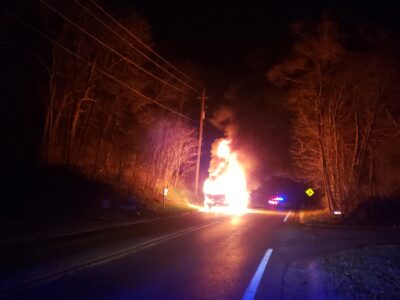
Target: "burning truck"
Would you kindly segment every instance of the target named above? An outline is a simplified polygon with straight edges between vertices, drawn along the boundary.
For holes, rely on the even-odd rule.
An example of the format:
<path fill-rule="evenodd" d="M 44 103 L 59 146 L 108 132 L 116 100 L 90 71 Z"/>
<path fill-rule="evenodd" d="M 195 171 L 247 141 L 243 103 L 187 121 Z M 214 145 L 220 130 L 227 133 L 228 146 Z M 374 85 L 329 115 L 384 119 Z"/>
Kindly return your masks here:
<path fill-rule="evenodd" d="M 247 190 L 247 182 L 243 166 L 239 162 L 237 153 L 231 149 L 231 140 L 227 139 L 221 139 L 216 141 L 213 147 L 211 163 L 210 162 L 209 176 L 206 180 L 203 187 L 204 197 L 204 207 L 209 210 L 216 206 L 220 207 L 225 211 L 230 211 L 239 212 L 247 209 L 249 198 L 249 193 Z"/>

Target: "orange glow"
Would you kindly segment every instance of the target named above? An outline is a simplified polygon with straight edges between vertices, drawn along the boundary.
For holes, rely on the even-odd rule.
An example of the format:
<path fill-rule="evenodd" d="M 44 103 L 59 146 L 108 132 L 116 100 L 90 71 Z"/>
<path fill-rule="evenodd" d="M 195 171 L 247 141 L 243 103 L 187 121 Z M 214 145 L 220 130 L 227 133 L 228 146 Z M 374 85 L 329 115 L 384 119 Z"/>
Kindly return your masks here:
<path fill-rule="evenodd" d="M 287 212 L 288 211 L 278 211 L 274 210 L 256 209 L 252 209 L 251 208 L 250 213 L 257 214 L 267 215 L 278 216 L 286 216 Z"/>
<path fill-rule="evenodd" d="M 249 201 L 249 193 L 247 189 L 247 183 L 245 171 L 238 159 L 237 153 L 231 150 L 231 141 L 228 139 L 223 139 L 218 142 L 217 148 L 212 158 L 212 166 L 209 171 L 209 176 L 205 182 L 203 187 L 203 191 L 205 195 L 204 205 L 205 209 L 210 209 L 221 212 L 234 213 L 242 213 L 246 211 Z M 212 199 L 217 199 L 216 201 Z"/>

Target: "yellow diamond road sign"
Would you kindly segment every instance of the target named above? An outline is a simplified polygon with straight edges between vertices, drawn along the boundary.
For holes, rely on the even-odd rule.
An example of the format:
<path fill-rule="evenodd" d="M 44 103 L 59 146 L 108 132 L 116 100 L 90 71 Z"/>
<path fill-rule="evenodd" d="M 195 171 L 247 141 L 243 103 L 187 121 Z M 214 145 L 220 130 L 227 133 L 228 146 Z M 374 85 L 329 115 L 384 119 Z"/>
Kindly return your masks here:
<path fill-rule="evenodd" d="M 312 191 L 314 190 L 310 188 L 306 190 L 305 193 L 310 197 L 316 192 Z"/>

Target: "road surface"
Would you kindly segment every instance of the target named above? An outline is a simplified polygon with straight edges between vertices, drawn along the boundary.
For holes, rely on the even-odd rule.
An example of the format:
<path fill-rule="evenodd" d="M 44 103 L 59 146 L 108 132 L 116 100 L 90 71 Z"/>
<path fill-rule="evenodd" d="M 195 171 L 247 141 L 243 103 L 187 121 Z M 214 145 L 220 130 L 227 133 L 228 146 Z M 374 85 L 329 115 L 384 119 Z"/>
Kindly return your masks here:
<path fill-rule="evenodd" d="M 328 254 L 349 248 L 398 241 L 398 232 L 383 232 L 371 230 L 311 228 L 294 224 L 286 212 L 264 212 L 250 213 L 239 216 L 228 216 L 206 213 L 197 213 L 139 224 L 137 230 L 132 229 L 131 238 L 108 243 L 109 248 L 104 247 L 91 251 L 92 258 L 99 258 L 97 262 L 61 275 L 57 278 L 44 281 L 5 296 L 4 299 L 114 299 L 191 299 L 314 299 L 319 298 L 314 293 L 312 280 L 308 267 L 311 261 Z M 115 249 L 126 250 L 118 255 L 107 257 L 106 253 L 115 253 Z"/>

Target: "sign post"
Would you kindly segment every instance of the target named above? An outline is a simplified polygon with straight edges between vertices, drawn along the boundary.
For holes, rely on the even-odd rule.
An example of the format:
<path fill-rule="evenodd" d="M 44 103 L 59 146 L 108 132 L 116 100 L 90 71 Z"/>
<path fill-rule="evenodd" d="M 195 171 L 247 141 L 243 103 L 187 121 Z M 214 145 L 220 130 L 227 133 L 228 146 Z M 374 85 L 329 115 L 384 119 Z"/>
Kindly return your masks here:
<path fill-rule="evenodd" d="M 166 197 L 168 193 L 168 188 L 166 187 L 164 187 L 163 192 L 163 208 L 165 208 L 165 205 Z"/>

